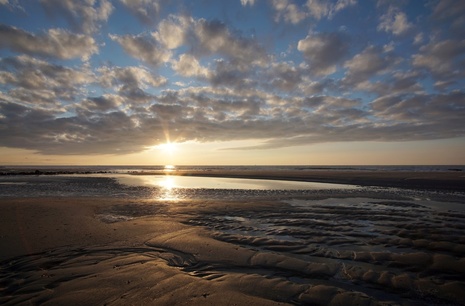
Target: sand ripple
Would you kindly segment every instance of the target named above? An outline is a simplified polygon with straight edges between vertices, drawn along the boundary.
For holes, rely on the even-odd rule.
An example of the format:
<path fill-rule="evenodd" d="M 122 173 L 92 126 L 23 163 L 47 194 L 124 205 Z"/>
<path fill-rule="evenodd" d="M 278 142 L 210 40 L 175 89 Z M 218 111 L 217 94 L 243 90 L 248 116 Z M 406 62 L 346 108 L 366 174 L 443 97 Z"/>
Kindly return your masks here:
<path fill-rule="evenodd" d="M 465 300 L 465 214 L 424 206 L 415 201 L 384 200 L 368 198 L 332 198 L 323 200 L 289 200 L 281 203 L 273 202 L 225 203 L 218 205 L 212 202 L 173 206 L 127 205 L 115 205 L 100 213 L 146 219 L 150 223 L 150 216 L 164 215 L 159 218 L 170 218 L 179 224 L 171 231 L 154 234 L 142 244 L 133 245 L 129 242 L 79 248 L 60 247 L 50 251 L 11 259 L 0 263 L 0 305 L 30 304 L 56 304 L 117 305 L 178 304 L 201 305 L 412 305 L 463 305 Z"/>
<path fill-rule="evenodd" d="M 317 290 L 342 294 L 337 290 L 348 289 L 363 293 L 379 302 L 386 301 L 398 303 L 407 300 L 428 304 L 443 303 L 462 304 L 465 299 L 465 283 L 462 278 L 465 273 L 465 215 L 456 212 L 439 211 L 411 202 L 365 199 L 340 200 L 331 199 L 318 201 L 290 201 L 291 206 L 260 213 L 255 209 L 230 211 L 226 214 L 214 213 L 193 218 L 188 224 L 206 227 L 213 231 L 215 239 L 237 245 L 266 255 L 267 261 L 255 260 L 251 265 L 280 270 L 278 274 L 288 280 L 298 277 L 300 283 L 315 285 L 321 284 L 330 285 L 338 289 L 323 287 L 317 289 L 313 287 L 301 296 L 300 302 L 319 303 L 308 296 Z M 322 305 L 327 304 L 328 300 L 319 300 Z M 271 260 L 274 255 L 280 257 Z"/>

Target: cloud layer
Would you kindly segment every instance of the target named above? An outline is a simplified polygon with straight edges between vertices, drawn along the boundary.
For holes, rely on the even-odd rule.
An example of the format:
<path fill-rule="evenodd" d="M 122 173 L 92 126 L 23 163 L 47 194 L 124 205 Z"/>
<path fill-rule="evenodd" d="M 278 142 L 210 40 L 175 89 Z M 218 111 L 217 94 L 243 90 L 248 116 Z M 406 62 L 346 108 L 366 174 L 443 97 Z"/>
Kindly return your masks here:
<path fill-rule="evenodd" d="M 189 4 L 181 1 L 175 4 L 165 1 L 70 1 L 43 0 L 34 4 L 9 0 L 0 2 L 0 10 L 5 14 L 30 15 L 35 8 L 46 21 L 35 20 L 0 24 L 0 146 L 35 150 L 45 154 L 77 154 L 96 153 L 123 154 L 140 151 L 167 140 L 208 142 L 253 139 L 258 141 L 256 146 L 235 149 L 259 149 L 338 141 L 405 141 L 465 137 L 465 81 L 465 51 L 463 5 L 454 6 L 447 0 L 400 5 L 385 1 L 373 2 L 369 8 L 355 0 L 322 1 L 309 0 L 304 3 L 290 0 L 256 1 L 237 0 L 233 6 L 237 14 L 215 14 L 206 7 L 204 16 L 196 10 L 188 14 Z M 118 24 L 121 15 L 132 23 Z M 40 29 L 34 26 L 42 21 Z"/>

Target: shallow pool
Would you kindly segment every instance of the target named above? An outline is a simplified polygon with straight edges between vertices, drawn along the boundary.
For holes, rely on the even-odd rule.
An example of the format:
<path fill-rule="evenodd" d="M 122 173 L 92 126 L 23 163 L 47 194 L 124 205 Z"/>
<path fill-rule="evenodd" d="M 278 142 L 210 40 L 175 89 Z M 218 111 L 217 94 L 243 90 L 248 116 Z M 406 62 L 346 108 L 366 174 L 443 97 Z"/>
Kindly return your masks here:
<path fill-rule="evenodd" d="M 354 185 L 308 182 L 254 179 L 232 178 L 203 177 L 191 176 L 161 175 L 118 175 L 116 177 L 121 184 L 133 186 L 138 186 L 159 187 L 168 189 L 177 188 L 181 188 L 222 189 L 262 190 L 311 190 L 334 189 L 353 189 L 358 187 Z"/>

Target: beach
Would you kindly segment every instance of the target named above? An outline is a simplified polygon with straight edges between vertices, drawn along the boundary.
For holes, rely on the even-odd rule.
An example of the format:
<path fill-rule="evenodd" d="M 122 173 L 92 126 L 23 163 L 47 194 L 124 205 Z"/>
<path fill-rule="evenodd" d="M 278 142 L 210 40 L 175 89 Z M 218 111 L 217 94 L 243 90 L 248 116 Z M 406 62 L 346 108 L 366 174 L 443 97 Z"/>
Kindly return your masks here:
<path fill-rule="evenodd" d="M 463 305 L 465 300 L 465 197 L 463 191 L 464 174 L 459 172 L 407 172 L 321 171 L 304 172 L 281 171 L 255 172 L 249 171 L 225 172 L 210 170 L 203 173 L 193 171 L 172 173 L 177 175 L 308 181 L 331 183 L 354 184 L 353 188 L 294 190 L 211 190 L 207 188 L 180 190 L 156 187 L 124 186 L 109 177 L 94 177 L 26 176 L 1 178 L 4 196 L 0 198 L 0 304 L 5 305 L 246 305 Z M 151 171 L 142 175 L 161 174 Z"/>

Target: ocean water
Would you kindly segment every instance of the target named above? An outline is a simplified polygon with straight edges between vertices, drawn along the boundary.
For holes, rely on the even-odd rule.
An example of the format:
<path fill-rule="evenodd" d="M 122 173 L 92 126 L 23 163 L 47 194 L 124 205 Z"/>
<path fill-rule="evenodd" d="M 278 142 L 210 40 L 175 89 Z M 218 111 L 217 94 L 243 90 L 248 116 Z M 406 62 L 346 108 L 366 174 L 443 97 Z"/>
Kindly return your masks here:
<path fill-rule="evenodd" d="M 216 170 L 221 171 L 230 171 L 241 170 L 252 171 L 259 170 L 282 171 L 301 171 L 305 170 L 338 171 L 342 170 L 349 171 L 416 171 L 420 172 L 429 171 L 438 171 L 442 172 L 453 171 L 465 171 L 465 165 L 400 165 L 388 166 L 382 165 L 352 166 L 317 166 L 307 165 L 277 166 L 192 166 L 185 165 L 174 167 L 179 170 L 210 171 Z M 156 165 L 152 166 L 148 165 L 136 166 L 73 166 L 0 166 L 0 174 L 15 174 L 23 172 L 30 173 L 37 171 L 43 172 L 76 173 L 86 173 L 84 172 L 95 173 L 101 172 L 108 173 L 131 173 L 135 172 L 140 173 L 165 170 L 166 165 Z"/>

